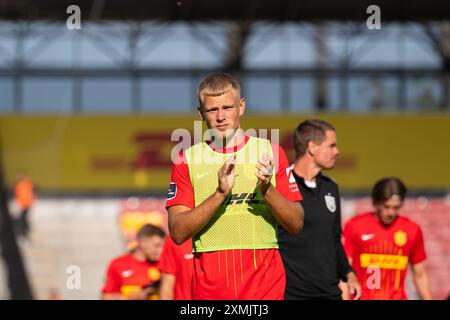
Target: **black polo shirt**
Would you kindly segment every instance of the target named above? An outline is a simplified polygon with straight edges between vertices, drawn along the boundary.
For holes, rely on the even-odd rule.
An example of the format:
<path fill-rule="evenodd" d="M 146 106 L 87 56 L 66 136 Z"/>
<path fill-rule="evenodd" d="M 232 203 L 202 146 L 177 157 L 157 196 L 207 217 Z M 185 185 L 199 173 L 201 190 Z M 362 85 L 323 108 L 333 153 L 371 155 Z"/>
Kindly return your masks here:
<path fill-rule="evenodd" d="M 340 197 L 337 184 L 330 178 L 320 173 L 316 180 L 316 188 L 310 188 L 306 185 L 304 179 L 298 176 L 292 171 L 303 197 L 302 204 L 304 211 L 304 226 L 302 231 L 296 235 L 290 234 L 280 226 L 278 226 L 280 253 L 282 257 L 286 273 L 286 286 L 285 299 L 341 299 L 341 292 L 338 286 L 339 279 L 346 281 L 346 276 L 352 269 L 349 264 L 341 243 L 341 224 Z"/>

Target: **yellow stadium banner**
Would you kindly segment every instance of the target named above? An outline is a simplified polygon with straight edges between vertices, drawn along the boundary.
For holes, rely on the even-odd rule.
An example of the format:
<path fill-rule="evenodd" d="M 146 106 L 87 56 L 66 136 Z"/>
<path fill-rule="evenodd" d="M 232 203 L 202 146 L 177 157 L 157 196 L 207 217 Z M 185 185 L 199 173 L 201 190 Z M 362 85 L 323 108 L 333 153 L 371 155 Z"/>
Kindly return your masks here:
<path fill-rule="evenodd" d="M 0 116 L 0 146 L 7 184 L 11 186 L 17 173 L 23 171 L 29 174 L 41 190 L 56 191 L 163 191 L 167 189 L 171 170 L 171 155 L 179 142 L 179 133 L 202 131 L 194 126 L 195 117 L 181 116 L 85 116 Z M 450 188 L 450 116 L 445 115 L 357 116 L 331 115 L 293 115 L 279 116 L 260 116 L 246 115 L 241 122 L 244 129 L 269 129 L 269 136 L 279 133 L 279 142 L 286 150 L 290 161 L 294 160 L 291 135 L 294 129 L 300 122 L 308 118 L 319 118 L 330 122 L 336 127 L 338 135 L 338 146 L 341 152 L 336 168 L 328 174 L 338 182 L 344 191 L 370 189 L 375 181 L 381 177 L 395 175 L 403 179 L 410 188 L 420 190 L 441 190 Z"/>

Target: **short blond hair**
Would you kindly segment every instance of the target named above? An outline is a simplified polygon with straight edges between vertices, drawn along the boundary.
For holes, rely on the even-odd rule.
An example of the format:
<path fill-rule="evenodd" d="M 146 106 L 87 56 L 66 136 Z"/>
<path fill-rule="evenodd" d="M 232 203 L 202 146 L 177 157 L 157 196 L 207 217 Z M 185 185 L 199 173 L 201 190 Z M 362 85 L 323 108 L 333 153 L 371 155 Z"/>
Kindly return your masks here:
<path fill-rule="evenodd" d="M 200 83 L 197 92 L 199 107 L 202 107 L 202 96 L 219 96 L 227 92 L 231 89 L 235 89 L 237 93 L 239 100 L 240 98 L 240 85 L 236 78 L 226 73 L 213 73 L 204 78 Z"/>

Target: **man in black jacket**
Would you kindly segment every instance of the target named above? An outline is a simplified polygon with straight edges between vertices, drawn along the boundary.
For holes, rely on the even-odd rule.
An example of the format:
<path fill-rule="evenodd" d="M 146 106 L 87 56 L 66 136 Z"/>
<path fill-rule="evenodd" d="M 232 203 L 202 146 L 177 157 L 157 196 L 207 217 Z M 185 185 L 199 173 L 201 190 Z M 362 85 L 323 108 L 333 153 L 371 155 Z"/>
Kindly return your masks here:
<path fill-rule="evenodd" d="M 302 232 L 296 235 L 289 234 L 280 225 L 278 229 L 280 252 L 283 260 L 286 273 L 286 284 L 285 299 L 341 299 L 342 293 L 339 284 L 340 280 L 347 283 L 343 288 L 348 288 L 354 299 L 358 299 L 361 293 L 361 289 L 354 271 L 349 264 L 341 242 L 341 229 L 340 198 L 337 183 L 320 172 L 324 169 L 330 169 L 334 167 L 339 151 L 336 145 L 336 133 L 334 127 L 325 121 L 317 120 L 306 120 L 297 127 L 294 133 L 294 143 L 297 160 L 288 173 L 290 183 L 296 181 L 303 196 L 302 205 L 304 209 L 304 227 Z"/>

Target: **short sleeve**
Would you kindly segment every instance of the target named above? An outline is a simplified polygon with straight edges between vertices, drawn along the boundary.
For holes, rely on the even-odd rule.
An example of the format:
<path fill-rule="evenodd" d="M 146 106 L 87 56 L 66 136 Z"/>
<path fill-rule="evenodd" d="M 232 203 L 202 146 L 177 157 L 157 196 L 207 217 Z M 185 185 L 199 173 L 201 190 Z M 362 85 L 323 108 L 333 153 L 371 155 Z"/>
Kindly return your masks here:
<path fill-rule="evenodd" d="M 189 170 L 186 159 L 183 153 L 180 153 L 177 158 L 173 165 L 171 177 L 166 202 L 166 209 L 172 206 L 177 205 L 183 205 L 193 209 L 195 205 L 194 194 L 192 184 L 190 179 Z"/>
<path fill-rule="evenodd" d="M 414 240 L 411 252 L 411 258 L 410 260 L 413 265 L 422 262 L 426 259 L 426 255 L 424 245 L 423 235 L 420 227 L 418 227 L 417 231 L 416 236 Z"/>
<path fill-rule="evenodd" d="M 278 144 L 273 144 L 272 148 L 274 156 L 275 166 L 275 171 L 276 187 L 279 192 L 286 198 L 292 202 L 299 201 L 303 199 L 295 179 L 292 175 L 292 168 L 290 168 L 288 160 L 284 150 Z"/>

